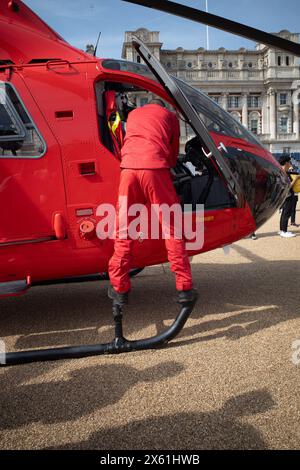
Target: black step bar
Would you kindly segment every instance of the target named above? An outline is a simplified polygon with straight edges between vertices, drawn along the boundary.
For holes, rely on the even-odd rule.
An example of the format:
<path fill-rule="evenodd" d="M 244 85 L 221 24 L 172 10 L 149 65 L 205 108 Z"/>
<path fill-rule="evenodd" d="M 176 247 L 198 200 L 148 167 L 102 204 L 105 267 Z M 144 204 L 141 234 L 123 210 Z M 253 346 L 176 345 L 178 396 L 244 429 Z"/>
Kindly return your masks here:
<path fill-rule="evenodd" d="M 184 326 L 194 307 L 196 301 L 183 304 L 179 313 L 171 326 L 159 334 L 149 338 L 134 341 L 128 340 L 123 336 L 122 318 L 123 316 L 122 308 L 117 304 L 113 303 L 113 315 L 115 327 L 115 337 L 112 342 L 108 343 L 76 346 L 56 348 L 31 350 L 5 353 L 1 353 L 1 367 L 35 362 L 52 361 L 64 359 L 79 358 L 108 354 L 116 354 L 134 351 L 153 349 L 164 345 L 178 335 Z"/>

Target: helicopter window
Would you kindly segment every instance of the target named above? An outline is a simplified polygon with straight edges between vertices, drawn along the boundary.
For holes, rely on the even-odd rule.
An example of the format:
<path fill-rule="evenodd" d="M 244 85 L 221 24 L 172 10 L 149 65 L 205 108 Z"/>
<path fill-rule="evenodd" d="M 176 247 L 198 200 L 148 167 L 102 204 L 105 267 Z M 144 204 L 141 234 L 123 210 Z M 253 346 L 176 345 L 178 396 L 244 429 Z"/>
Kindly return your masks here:
<path fill-rule="evenodd" d="M 104 60 L 102 63 L 102 67 L 106 69 L 122 71 L 140 75 L 153 80 L 157 82 L 156 78 L 149 69 L 146 65 L 141 64 L 127 61 L 110 59 L 108 60 Z"/>
<path fill-rule="evenodd" d="M 196 204 L 205 203 L 206 209 L 214 209 L 222 207 L 230 207 L 234 204 L 223 182 L 208 159 L 203 155 L 202 150 L 203 145 L 198 137 L 197 139 L 192 128 L 182 115 L 178 114 L 180 121 L 180 152 L 176 167 L 172 171 L 175 188 L 180 197 L 182 204 L 191 204 L 196 208 Z M 128 114 L 133 109 L 144 105 L 153 98 L 160 97 L 147 90 L 130 83 L 114 82 L 106 82 L 98 81 L 95 86 L 101 142 L 118 158 L 120 158 L 120 151 L 126 132 L 126 122 Z M 113 129 L 110 120 L 111 113 L 113 122 L 119 125 Z M 175 110 L 170 104 L 165 102 L 168 109 Z M 115 119 L 116 110 L 120 117 Z"/>
<path fill-rule="evenodd" d="M 0 141 L 10 140 L 14 140 L 16 138 L 24 138 L 25 134 L 25 130 L 23 125 L 18 116 L 11 101 L 7 96 L 5 89 L 2 85 L 0 88 Z"/>
<path fill-rule="evenodd" d="M 219 106 L 216 102 L 200 91 L 190 86 L 178 78 L 172 77 L 191 103 L 208 130 L 211 132 L 217 133 L 236 138 L 245 140 L 257 146 L 262 147 L 261 143 L 242 125 Z"/>
<path fill-rule="evenodd" d="M 1 82 L 0 85 L 0 158 L 4 158 L 25 157 L 29 158 L 34 157 L 39 157 L 43 155 L 45 151 L 45 145 L 37 130 L 15 91 L 11 85 L 7 83 Z"/>

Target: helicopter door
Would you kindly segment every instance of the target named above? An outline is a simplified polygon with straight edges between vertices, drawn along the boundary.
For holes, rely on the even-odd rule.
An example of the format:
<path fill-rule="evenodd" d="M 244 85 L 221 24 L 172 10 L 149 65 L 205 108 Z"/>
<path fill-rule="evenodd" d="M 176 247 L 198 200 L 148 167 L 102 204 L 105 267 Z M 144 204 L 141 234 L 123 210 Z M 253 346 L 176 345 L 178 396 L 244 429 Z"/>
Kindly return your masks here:
<path fill-rule="evenodd" d="M 0 248 L 4 246 L 11 246 L 48 241 L 56 238 L 55 223 L 59 225 L 58 215 L 65 210 L 64 186 L 62 176 L 61 159 L 58 146 L 45 121 L 27 89 L 21 77 L 15 72 L 11 81 L 7 82 L 0 80 Z"/>
<path fill-rule="evenodd" d="M 133 37 L 132 43 L 137 52 L 143 59 L 157 79 L 176 103 L 178 107 L 187 121 L 204 144 L 206 148 L 205 153 L 207 157 L 211 159 L 214 164 L 223 177 L 229 190 L 236 200 L 237 207 L 242 207 L 244 204 L 244 197 L 240 186 L 226 161 L 223 157 L 221 152 L 226 150 L 225 146 L 217 147 L 211 137 L 207 129 L 201 120 L 191 103 L 186 96 L 156 58 L 139 38 Z"/>

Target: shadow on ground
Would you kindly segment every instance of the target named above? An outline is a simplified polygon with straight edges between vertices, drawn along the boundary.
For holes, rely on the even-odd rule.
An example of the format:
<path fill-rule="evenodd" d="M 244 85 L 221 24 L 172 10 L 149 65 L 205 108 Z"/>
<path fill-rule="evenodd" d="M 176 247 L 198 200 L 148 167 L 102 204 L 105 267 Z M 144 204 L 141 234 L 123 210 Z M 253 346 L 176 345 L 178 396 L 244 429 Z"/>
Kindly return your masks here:
<path fill-rule="evenodd" d="M 141 371 L 127 365 L 115 363 L 82 368 L 71 371 L 66 375 L 65 380 L 43 382 L 30 384 L 26 383 L 40 374 L 30 365 L 6 369 L 5 380 L 0 389 L 0 429 L 10 429 L 34 423 L 48 424 L 72 421 L 120 401 L 124 394 L 139 382 L 147 382 L 150 388 L 154 382 L 163 380 L 179 374 L 183 371 L 183 365 L 173 362 L 164 362 L 156 366 Z M 43 374 L 54 369 L 54 363 L 43 364 L 39 372 Z"/>
<path fill-rule="evenodd" d="M 111 427 L 92 434 L 88 440 L 59 447 L 61 449 L 150 449 L 154 450 L 159 449 L 171 450 L 186 449 L 264 449 L 268 447 L 262 435 L 254 426 L 244 423 L 242 418 L 251 415 L 266 412 L 274 406 L 274 402 L 270 394 L 265 390 L 258 390 L 229 399 L 223 407 L 212 412 L 192 413 L 183 413 L 161 416 L 132 422 L 122 427 Z"/>
<path fill-rule="evenodd" d="M 222 337 L 235 340 L 300 316 L 300 282 L 298 261 L 268 261 L 237 245 L 233 248 L 250 262 L 238 264 L 209 264 L 201 263 L 193 265 L 193 276 L 200 295 L 199 300 L 191 316 L 194 325 L 185 327 L 180 336 L 188 342 L 191 337 L 198 336 L 192 341 L 206 341 Z M 106 296 L 107 282 L 93 282 L 84 284 L 42 287 L 33 289 L 25 297 L 1 299 L 0 331 L 2 340 L 7 336 L 18 336 L 15 346 L 15 350 L 63 345 L 85 344 L 110 341 L 113 336 L 111 309 L 111 304 Z M 173 299 L 175 295 L 173 277 L 168 271 L 164 274 L 161 267 L 153 267 L 140 274 L 133 282 L 133 288 L 129 305 L 125 310 L 124 321 L 125 336 L 136 339 L 143 337 L 142 330 L 151 326 L 155 333 L 163 330 L 166 322 L 175 318 L 178 308 Z M 109 331 L 103 338 L 100 327 Z M 213 319 L 204 319 L 213 314 Z"/>

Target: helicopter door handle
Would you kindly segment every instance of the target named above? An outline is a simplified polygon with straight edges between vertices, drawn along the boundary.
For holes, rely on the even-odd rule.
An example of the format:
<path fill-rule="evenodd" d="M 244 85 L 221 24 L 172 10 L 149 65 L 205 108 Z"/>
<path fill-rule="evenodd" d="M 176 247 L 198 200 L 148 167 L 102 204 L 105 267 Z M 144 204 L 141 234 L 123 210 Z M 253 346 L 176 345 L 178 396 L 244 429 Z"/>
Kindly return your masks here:
<path fill-rule="evenodd" d="M 91 176 L 96 175 L 96 165 L 95 161 L 86 161 L 88 162 L 83 162 L 79 163 L 79 171 L 80 175 L 85 176 Z"/>
<path fill-rule="evenodd" d="M 217 147 L 219 151 L 224 151 L 222 152 L 228 153 L 228 151 L 224 144 L 221 142 L 218 147 Z M 211 158 L 212 154 L 212 152 L 210 152 L 206 153 L 204 149 L 202 147 L 202 151 L 204 155 L 208 158 Z"/>
<path fill-rule="evenodd" d="M 53 226 L 56 238 L 59 240 L 62 240 L 66 238 L 67 236 L 66 226 L 65 221 L 63 215 L 59 212 L 57 212 L 53 214 Z"/>

